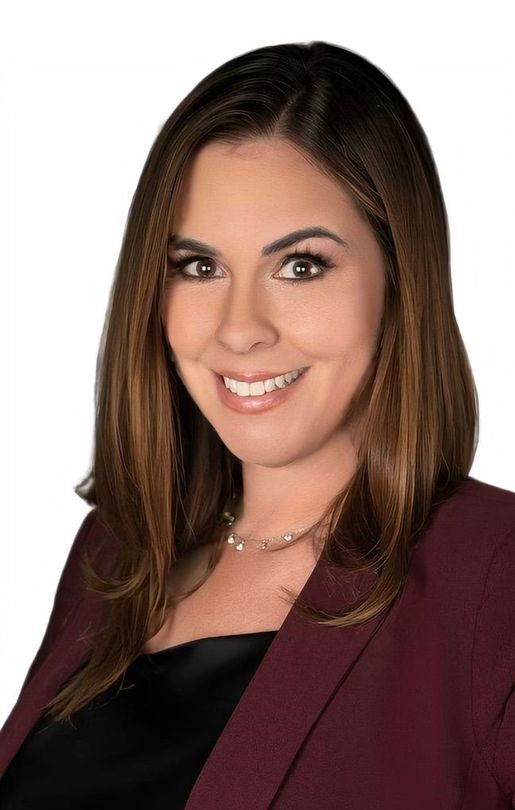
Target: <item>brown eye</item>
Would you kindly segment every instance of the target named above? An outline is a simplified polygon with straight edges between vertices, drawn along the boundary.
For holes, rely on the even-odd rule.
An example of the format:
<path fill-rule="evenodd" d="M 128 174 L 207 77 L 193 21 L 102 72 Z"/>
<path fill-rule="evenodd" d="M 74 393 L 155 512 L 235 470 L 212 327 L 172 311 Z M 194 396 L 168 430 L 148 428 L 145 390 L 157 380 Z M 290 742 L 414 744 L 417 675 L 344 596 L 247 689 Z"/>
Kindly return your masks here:
<path fill-rule="evenodd" d="M 200 281 L 204 280 L 208 281 L 213 278 L 213 269 L 217 265 L 210 257 L 198 256 L 193 256 L 175 260 L 169 259 L 169 266 L 176 270 L 185 278 L 189 280 Z M 193 264 L 193 273 L 185 272 L 185 268 Z"/>
<path fill-rule="evenodd" d="M 334 267 L 334 264 L 322 254 L 308 251 L 303 253 L 299 252 L 294 252 L 288 256 L 282 266 L 281 270 L 288 265 L 291 264 L 293 272 L 293 276 L 278 276 L 284 280 L 293 282 L 302 281 L 308 281 L 323 277 L 328 269 Z M 313 267 L 318 270 L 314 273 L 309 267 Z"/>
<path fill-rule="evenodd" d="M 317 265 L 309 259 L 301 258 L 287 261 L 281 270 L 291 264 L 293 276 L 281 276 L 290 280 L 296 280 L 306 278 L 311 278 L 315 275 L 323 274 L 319 267 L 317 272 L 311 268 L 317 268 Z"/>

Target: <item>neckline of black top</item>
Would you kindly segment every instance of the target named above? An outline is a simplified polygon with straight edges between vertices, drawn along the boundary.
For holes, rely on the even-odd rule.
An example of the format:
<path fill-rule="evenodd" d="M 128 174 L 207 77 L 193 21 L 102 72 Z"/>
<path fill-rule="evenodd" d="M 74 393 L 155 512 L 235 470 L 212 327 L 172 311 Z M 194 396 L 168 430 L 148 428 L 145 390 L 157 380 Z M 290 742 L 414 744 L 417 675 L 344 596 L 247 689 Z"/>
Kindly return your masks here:
<path fill-rule="evenodd" d="M 202 637 L 193 639 L 159 650 L 152 652 L 145 652 L 138 655 L 135 661 L 142 659 L 159 660 L 170 655 L 176 650 L 180 650 L 193 645 L 197 645 L 201 646 L 213 644 L 220 640 L 228 640 L 233 639 L 237 642 L 241 640 L 245 642 L 249 641 L 254 637 L 258 638 L 262 637 L 264 641 L 277 634 L 278 630 L 268 630 L 266 631 L 258 631 Z"/>

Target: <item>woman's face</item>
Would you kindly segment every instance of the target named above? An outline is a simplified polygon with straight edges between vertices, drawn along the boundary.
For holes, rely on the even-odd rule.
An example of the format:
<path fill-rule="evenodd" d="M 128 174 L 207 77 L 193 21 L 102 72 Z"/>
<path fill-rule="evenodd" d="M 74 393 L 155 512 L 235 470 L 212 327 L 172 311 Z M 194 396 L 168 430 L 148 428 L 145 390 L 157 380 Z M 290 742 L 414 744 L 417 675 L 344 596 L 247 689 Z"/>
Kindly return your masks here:
<path fill-rule="evenodd" d="M 383 310 L 385 275 L 382 255 L 371 230 L 340 186 L 312 166 L 288 141 L 265 139 L 234 147 L 213 143 L 206 145 L 191 162 L 177 206 L 169 248 L 169 274 L 161 314 L 178 373 L 195 403 L 231 452 L 241 461 L 278 467 L 317 451 L 341 433 L 343 418 L 356 389 L 368 371 L 376 350 Z M 266 409 L 243 412 L 234 409 L 220 398 L 216 371 L 252 372 L 265 371 L 272 376 L 309 366 L 283 400 Z M 317 235 L 263 255 L 263 247 L 298 230 L 313 227 L 325 228 L 342 241 Z M 331 267 L 326 269 L 309 257 L 286 258 L 293 252 L 318 252 Z M 174 246 L 179 239 L 196 240 L 210 246 L 188 251 Z M 194 256 L 198 257 L 180 270 L 171 266 L 175 261 Z"/>

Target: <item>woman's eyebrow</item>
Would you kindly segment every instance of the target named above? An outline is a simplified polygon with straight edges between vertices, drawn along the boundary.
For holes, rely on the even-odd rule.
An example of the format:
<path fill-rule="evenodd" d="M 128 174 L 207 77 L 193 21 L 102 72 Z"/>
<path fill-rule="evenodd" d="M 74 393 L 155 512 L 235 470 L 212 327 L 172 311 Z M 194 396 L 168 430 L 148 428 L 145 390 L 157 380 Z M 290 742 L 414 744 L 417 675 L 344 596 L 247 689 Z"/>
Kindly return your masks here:
<path fill-rule="evenodd" d="M 310 238 L 321 237 L 329 238 L 333 240 L 344 247 L 348 248 L 350 244 L 334 233 L 325 227 L 319 226 L 310 226 L 293 231 L 283 236 L 263 247 L 261 252 L 261 256 L 267 256 L 285 249 L 300 241 Z M 178 250 L 188 250 L 203 253 L 208 253 L 215 258 L 221 258 L 221 255 L 217 249 L 203 242 L 174 234 L 169 239 L 169 245 Z"/>

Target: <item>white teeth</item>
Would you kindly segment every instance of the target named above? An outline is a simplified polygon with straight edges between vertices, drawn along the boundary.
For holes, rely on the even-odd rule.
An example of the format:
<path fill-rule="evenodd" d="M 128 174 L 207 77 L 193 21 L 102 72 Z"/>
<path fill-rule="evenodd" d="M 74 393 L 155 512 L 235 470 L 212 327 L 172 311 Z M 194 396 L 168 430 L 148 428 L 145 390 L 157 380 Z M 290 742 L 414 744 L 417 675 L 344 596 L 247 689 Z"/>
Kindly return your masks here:
<path fill-rule="evenodd" d="M 277 389 L 285 387 L 295 380 L 301 374 L 302 370 L 298 369 L 286 374 L 260 381 L 249 383 L 240 381 L 227 377 L 223 377 L 225 386 L 235 394 L 242 397 L 249 396 L 258 396 Z"/>

